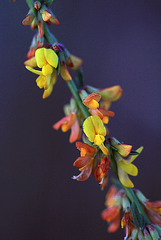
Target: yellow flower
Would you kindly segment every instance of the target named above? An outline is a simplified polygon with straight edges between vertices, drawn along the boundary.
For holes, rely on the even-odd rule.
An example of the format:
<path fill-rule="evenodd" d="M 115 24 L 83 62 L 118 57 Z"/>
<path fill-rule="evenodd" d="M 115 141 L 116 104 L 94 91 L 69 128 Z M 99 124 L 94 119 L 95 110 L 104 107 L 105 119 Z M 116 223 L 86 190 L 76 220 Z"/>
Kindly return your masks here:
<path fill-rule="evenodd" d="M 36 63 L 39 68 L 42 68 L 42 70 L 36 70 L 32 67 L 35 67 L 35 64 L 30 64 L 30 67 L 28 63 L 26 67 L 29 71 L 30 71 L 38 75 L 40 76 L 36 79 L 37 85 L 40 88 L 44 88 L 45 92 L 44 90 L 43 98 L 47 98 L 51 93 L 53 89 L 53 85 L 56 83 L 57 75 L 56 69 L 58 65 L 58 57 L 55 52 L 51 49 L 42 48 L 38 48 L 35 53 L 35 57 Z"/>
<path fill-rule="evenodd" d="M 108 150 L 105 146 L 104 144 L 106 133 L 106 129 L 101 119 L 96 115 L 95 116 L 91 116 L 86 119 L 83 124 L 83 126 L 84 132 L 88 138 L 90 142 L 94 142 L 97 146 L 98 145 L 105 155 L 108 155 Z"/>
<path fill-rule="evenodd" d="M 138 171 L 137 167 L 133 164 L 132 163 L 136 158 L 139 155 L 133 155 L 131 156 L 127 159 L 126 160 L 122 158 L 118 153 L 116 159 L 118 170 L 118 176 L 120 180 L 120 181 L 125 187 L 132 188 L 134 187 L 134 185 L 130 179 L 129 180 L 128 174 L 133 175 L 131 176 L 136 176 L 138 175 Z M 140 154 L 142 152 L 143 148 L 144 147 L 141 147 L 135 151 L 139 153 L 137 154 Z"/>

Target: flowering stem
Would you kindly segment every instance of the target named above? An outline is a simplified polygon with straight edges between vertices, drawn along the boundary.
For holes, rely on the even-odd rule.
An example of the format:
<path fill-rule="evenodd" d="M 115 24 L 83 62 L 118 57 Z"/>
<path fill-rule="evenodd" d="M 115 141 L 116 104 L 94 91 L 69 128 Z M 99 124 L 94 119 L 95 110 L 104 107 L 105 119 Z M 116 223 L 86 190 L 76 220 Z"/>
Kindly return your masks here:
<path fill-rule="evenodd" d="M 66 81 L 67 85 L 69 88 L 73 96 L 77 103 L 79 108 L 84 116 L 86 118 L 90 116 L 90 114 L 87 109 L 83 104 L 79 94 L 78 91 L 78 90 L 73 80 L 69 81 Z M 45 36 L 46 39 L 48 41 L 46 42 L 53 43 L 57 42 L 57 39 L 55 37 L 50 31 L 47 25 L 45 24 L 44 28 Z"/>
<path fill-rule="evenodd" d="M 32 8 L 34 4 L 33 0 L 26 0 L 26 2 L 29 8 Z"/>
<path fill-rule="evenodd" d="M 131 202 L 135 202 L 136 205 L 140 213 L 144 218 L 144 219 L 147 224 L 151 222 L 150 221 L 147 216 L 140 204 L 135 194 L 131 188 L 127 188 L 123 186 L 124 190 L 125 190 L 126 194 L 130 200 Z"/>
<path fill-rule="evenodd" d="M 67 85 L 69 88 L 72 94 L 78 105 L 78 106 L 85 118 L 87 118 L 91 115 L 90 114 L 87 109 L 82 103 L 82 101 L 78 92 L 78 90 L 73 80 L 69 81 L 66 81 Z"/>

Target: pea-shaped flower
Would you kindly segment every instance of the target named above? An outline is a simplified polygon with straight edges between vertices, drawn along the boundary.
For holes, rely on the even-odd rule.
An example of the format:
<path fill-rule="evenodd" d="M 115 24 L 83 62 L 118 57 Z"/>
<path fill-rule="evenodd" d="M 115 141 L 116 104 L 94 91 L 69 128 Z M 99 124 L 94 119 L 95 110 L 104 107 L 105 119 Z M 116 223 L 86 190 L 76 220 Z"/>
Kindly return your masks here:
<path fill-rule="evenodd" d="M 101 119 L 96 115 L 95 116 L 91 116 L 86 119 L 83 124 L 84 133 L 85 133 L 88 138 L 90 142 L 94 142 L 102 151 L 105 155 L 108 155 L 108 150 L 105 146 L 104 144 L 106 133 L 106 129 Z"/>
<path fill-rule="evenodd" d="M 57 75 L 56 69 L 58 65 L 58 58 L 57 54 L 51 49 L 41 48 L 36 50 L 35 55 L 36 64 L 39 68 L 43 69 L 41 71 L 39 70 L 35 70 L 33 67 L 36 65 L 31 66 L 26 66 L 27 69 L 32 72 L 38 75 L 40 76 L 36 79 L 37 85 L 40 88 L 44 88 L 44 91 L 43 98 L 47 98 L 51 93 L 53 89 L 54 84 L 56 83 Z"/>

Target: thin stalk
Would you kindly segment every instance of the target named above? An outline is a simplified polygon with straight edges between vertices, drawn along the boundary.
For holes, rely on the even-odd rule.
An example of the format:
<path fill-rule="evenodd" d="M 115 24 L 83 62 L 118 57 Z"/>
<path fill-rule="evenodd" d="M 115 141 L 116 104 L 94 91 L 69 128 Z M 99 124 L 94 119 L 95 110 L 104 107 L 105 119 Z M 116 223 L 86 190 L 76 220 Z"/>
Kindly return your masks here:
<path fill-rule="evenodd" d="M 26 2 L 29 8 L 32 8 L 34 4 L 33 0 L 26 0 Z"/>
<path fill-rule="evenodd" d="M 53 43 L 58 42 L 58 41 L 55 36 L 51 33 L 47 25 L 45 23 L 44 26 L 44 34 L 45 38 L 48 43 Z"/>
<path fill-rule="evenodd" d="M 90 114 L 87 109 L 83 104 L 81 99 L 77 88 L 73 80 L 69 81 L 66 81 L 67 85 L 69 88 L 72 94 L 78 105 L 78 106 L 85 118 L 87 118 L 91 115 Z"/>

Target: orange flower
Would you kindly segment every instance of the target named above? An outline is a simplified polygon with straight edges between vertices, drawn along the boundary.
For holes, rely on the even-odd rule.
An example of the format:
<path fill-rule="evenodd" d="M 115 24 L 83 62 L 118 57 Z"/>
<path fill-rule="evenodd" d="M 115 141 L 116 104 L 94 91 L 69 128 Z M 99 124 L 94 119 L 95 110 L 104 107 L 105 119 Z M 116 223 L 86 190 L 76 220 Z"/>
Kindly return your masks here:
<path fill-rule="evenodd" d="M 121 213 L 121 212 L 118 206 L 114 206 L 106 209 L 102 212 L 102 216 L 103 220 L 108 221 L 106 222 L 111 222 L 110 226 L 108 228 L 108 232 L 113 232 L 117 231 L 120 225 Z"/>
<path fill-rule="evenodd" d="M 108 157 L 103 157 L 100 162 L 101 163 L 97 164 L 97 166 L 95 170 L 93 170 L 93 174 L 96 180 L 99 180 L 99 184 L 102 186 L 103 185 L 103 190 L 106 187 L 107 183 L 107 182 L 106 180 L 106 184 L 102 184 L 105 182 L 103 181 L 107 179 L 105 177 L 107 176 L 108 170 L 111 168 L 109 167 L 110 161 Z"/>
<path fill-rule="evenodd" d="M 78 167 L 81 172 L 78 176 L 73 176 L 73 179 L 77 179 L 79 181 L 84 181 L 88 179 L 91 174 L 93 166 L 93 162 L 94 158 L 93 157 L 95 154 L 97 150 L 96 148 L 92 147 L 85 143 L 79 142 L 78 143 L 77 141 L 76 146 L 80 151 L 80 154 L 81 156 L 77 158 L 75 162 L 74 161 L 73 166 Z"/>
<path fill-rule="evenodd" d="M 83 104 L 89 108 L 92 109 L 97 109 L 99 107 L 99 103 L 98 102 L 100 101 L 101 97 L 99 94 L 95 93 L 92 93 L 90 94 L 84 99 Z"/>
<path fill-rule="evenodd" d="M 145 205 L 147 209 L 149 209 L 154 212 L 160 215 L 161 215 L 161 201 L 152 202 L 146 201 Z"/>
<path fill-rule="evenodd" d="M 120 226 L 121 214 L 121 207 L 120 196 L 120 192 L 118 195 L 118 191 L 116 187 L 112 185 L 106 196 L 106 200 L 105 205 L 108 207 L 102 212 L 102 216 L 103 220 L 108 221 L 106 222 L 111 222 L 108 228 L 108 232 L 113 232 L 117 231 Z"/>
<path fill-rule="evenodd" d="M 75 112 L 71 112 L 69 115 L 63 118 L 59 121 L 53 125 L 53 127 L 56 131 L 57 130 L 61 127 L 62 131 L 65 132 L 69 130 L 70 129 L 71 129 L 70 140 L 69 138 L 70 143 L 72 143 L 79 139 L 80 137 L 81 132 L 78 119 L 77 120 L 77 116 Z"/>
<path fill-rule="evenodd" d="M 95 115 L 99 116 L 101 120 L 102 120 L 104 124 L 107 124 L 109 121 L 109 117 L 114 117 L 115 113 L 114 115 L 114 112 L 106 110 L 103 108 L 100 108 L 96 109 L 90 109 L 91 116 L 92 114 L 94 116 Z"/>

